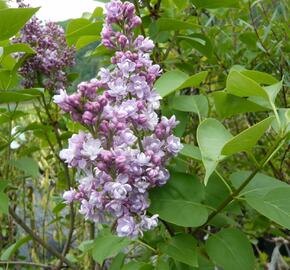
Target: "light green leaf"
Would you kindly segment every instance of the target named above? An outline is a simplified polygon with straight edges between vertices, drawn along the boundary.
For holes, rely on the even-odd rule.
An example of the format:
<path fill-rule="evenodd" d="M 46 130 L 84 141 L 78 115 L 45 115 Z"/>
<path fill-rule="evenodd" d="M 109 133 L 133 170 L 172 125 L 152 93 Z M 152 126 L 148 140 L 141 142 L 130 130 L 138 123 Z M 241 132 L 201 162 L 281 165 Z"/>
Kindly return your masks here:
<path fill-rule="evenodd" d="M 175 91 L 189 87 L 197 87 L 201 82 L 205 80 L 207 73 L 206 71 L 198 73 L 189 77 L 187 74 L 178 70 L 173 70 L 175 71 L 169 71 L 163 74 L 156 82 L 154 86 L 154 87 L 161 96 L 162 97 L 164 97 L 170 94 Z"/>
<path fill-rule="evenodd" d="M 175 96 L 173 100 L 172 105 L 173 109 L 180 111 L 189 112 L 193 112 L 199 115 L 200 120 L 202 116 L 205 117 L 208 115 L 208 103 L 207 98 L 203 95 L 196 95 L 192 96 L 182 95 L 180 96 Z"/>
<path fill-rule="evenodd" d="M 100 33 L 102 28 L 102 22 L 92 22 L 86 19 L 82 18 L 78 19 L 74 19 L 69 22 L 66 34 L 66 38 L 68 45 L 72 46 L 70 45 L 76 44 L 79 39 L 83 36 L 99 36 Z"/>
<path fill-rule="evenodd" d="M 39 8 L 11 8 L 9 9 L 0 9 L 0 40 L 4 40 L 9 38 L 15 35 L 24 25 L 33 15 Z"/>
<path fill-rule="evenodd" d="M 210 236 L 206 243 L 206 250 L 209 256 L 216 265 L 221 267 L 225 270 L 246 270 L 255 270 L 255 259 L 253 251 L 250 243 L 246 236 L 242 232 L 237 229 L 229 229 L 225 229 L 216 234 Z"/>
<path fill-rule="evenodd" d="M 203 163 L 205 167 L 206 172 L 204 181 L 206 185 L 210 176 L 214 171 L 216 167 L 220 160 L 224 157 L 220 154 L 223 147 L 232 137 L 229 131 L 218 121 L 214 119 L 210 118 L 205 120 L 198 126 L 197 133 L 197 139 L 202 158 Z"/>
<path fill-rule="evenodd" d="M 104 16 L 103 12 L 104 12 L 102 7 L 96 7 L 90 18 L 91 19 L 102 19 Z"/>
<path fill-rule="evenodd" d="M 9 199 L 7 195 L 5 193 L 1 192 L 0 193 L 0 213 L 7 214 L 8 214 L 9 204 Z"/>
<path fill-rule="evenodd" d="M 223 91 L 219 91 L 217 92 L 213 92 L 211 95 L 213 96 L 216 110 L 219 116 L 222 118 L 228 117 L 242 113 L 249 112 L 266 111 L 270 109 L 261 106 L 244 98 L 238 97 L 227 93 Z"/>
<path fill-rule="evenodd" d="M 232 94 L 241 97 L 256 96 L 260 96 L 268 100 L 268 96 L 266 92 L 258 83 L 246 76 L 235 70 L 232 70 L 228 76 L 227 79 L 226 85 L 226 89 L 229 94 Z"/>
<path fill-rule="evenodd" d="M 239 196 L 243 196 L 256 198 L 257 197 L 261 198 L 267 194 L 267 193 L 276 188 L 281 188 L 286 187 L 284 188 L 290 187 L 285 183 L 277 179 L 264 174 L 259 173 L 255 175 L 255 176 L 247 186 L 241 191 Z M 230 177 L 230 179 L 236 189 L 240 186 L 251 173 L 250 171 L 238 171 L 240 172 L 233 173 Z"/>
<path fill-rule="evenodd" d="M 247 69 L 243 70 L 242 69 L 241 73 L 246 76 L 257 82 L 259 84 L 271 85 L 274 84 L 278 83 L 278 80 L 271 75 L 267 73 L 259 71 L 253 70 L 245 70 Z"/>
<path fill-rule="evenodd" d="M 0 91 L 0 104 L 3 103 L 11 103 L 27 101 L 34 99 L 41 95 L 41 89 L 35 88 L 33 89 L 27 89 L 19 91 Z"/>
<path fill-rule="evenodd" d="M 31 238 L 30 236 L 26 236 L 20 239 L 15 243 L 8 247 L 1 255 L 0 259 L 3 260 L 7 260 L 11 259 L 14 254 L 19 250 L 19 248 L 31 240 Z"/>
<path fill-rule="evenodd" d="M 276 97 L 278 93 L 282 87 L 282 81 L 275 83 L 275 84 L 263 87 L 259 85 L 256 81 L 245 75 L 245 71 L 239 72 L 233 69 L 228 76 L 226 86 L 226 91 L 231 94 L 241 97 L 260 97 L 269 102 L 274 110 L 274 104 Z M 269 78 L 265 80 L 269 83 Z M 256 80 L 259 81 L 261 80 Z"/>
<path fill-rule="evenodd" d="M 36 52 L 26 44 L 22 43 L 17 43 L 15 44 L 14 44 L 7 46 L 4 47 L 4 56 L 11 54 L 11 53 L 22 52 L 29 54 L 35 54 Z"/>
<path fill-rule="evenodd" d="M 160 246 L 161 251 L 174 259 L 178 261 L 194 267 L 198 266 L 197 251 L 197 242 L 191 235 L 185 234 L 181 234 L 171 238 L 168 243 L 162 243 Z"/>
<path fill-rule="evenodd" d="M 160 218 L 171 223 L 181 226 L 188 227 L 194 227 L 202 225 L 206 221 L 208 214 L 207 208 L 200 203 L 204 197 L 204 188 L 197 178 L 191 175 L 180 173 L 171 172 L 171 176 L 170 179 L 166 185 L 159 188 L 153 189 L 150 193 L 151 202 L 150 211 L 153 214 L 159 214 Z"/>
<path fill-rule="evenodd" d="M 112 256 L 116 255 L 118 253 L 124 248 L 130 244 L 130 240 L 127 238 L 120 237 L 110 234 L 105 234 L 103 235 L 97 236 L 95 240 L 94 241 L 94 245 L 92 251 L 92 255 L 94 260 L 101 264 L 102 264 L 105 259 Z"/>
<path fill-rule="evenodd" d="M 169 71 L 163 74 L 156 82 L 154 86 L 154 87 L 161 96 L 162 97 L 164 97 L 168 95 L 173 92 L 188 79 L 188 75 L 178 70 L 173 70 L 175 71 Z"/>
<path fill-rule="evenodd" d="M 188 157 L 193 159 L 200 160 L 202 159 L 200 151 L 198 147 L 191 144 L 183 144 L 183 148 L 180 152 L 180 154 L 186 157 Z"/>
<path fill-rule="evenodd" d="M 269 102 L 270 102 L 274 103 L 276 99 L 277 95 L 278 94 L 282 87 L 282 81 L 280 81 L 277 83 L 269 86 L 265 86 L 264 88 L 268 95 Z"/>
<path fill-rule="evenodd" d="M 22 158 L 15 160 L 12 161 L 12 163 L 15 167 L 24 172 L 28 175 L 34 177 L 35 177 L 39 176 L 39 172 L 38 163 L 33 159 L 29 157 L 22 157 Z"/>
<path fill-rule="evenodd" d="M 100 40 L 100 36 L 98 35 L 91 35 L 87 36 L 81 36 L 77 41 L 75 46 L 77 50 L 78 50 L 92 43 Z"/>
<path fill-rule="evenodd" d="M 235 153 L 241 152 L 243 151 L 250 152 L 260 138 L 270 126 L 274 119 L 274 117 L 269 117 L 243 131 L 228 141 L 223 147 L 221 153 L 224 155 L 231 155 Z"/>
<path fill-rule="evenodd" d="M 239 5 L 239 0 L 202 0 L 191 0 L 191 1 L 196 7 L 201 8 L 215 9 L 216 8 L 223 8 L 238 7 Z"/>
<path fill-rule="evenodd" d="M 110 50 L 104 46 L 103 45 L 99 45 L 90 55 L 91 56 L 96 56 L 94 57 L 101 56 L 110 55 L 112 54 L 112 50 Z"/>
<path fill-rule="evenodd" d="M 280 187 L 270 190 L 265 196 L 261 197 L 246 196 L 246 202 L 253 208 L 263 215 L 284 227 L 290 230 L 290 186 L 286 187 Z"/>

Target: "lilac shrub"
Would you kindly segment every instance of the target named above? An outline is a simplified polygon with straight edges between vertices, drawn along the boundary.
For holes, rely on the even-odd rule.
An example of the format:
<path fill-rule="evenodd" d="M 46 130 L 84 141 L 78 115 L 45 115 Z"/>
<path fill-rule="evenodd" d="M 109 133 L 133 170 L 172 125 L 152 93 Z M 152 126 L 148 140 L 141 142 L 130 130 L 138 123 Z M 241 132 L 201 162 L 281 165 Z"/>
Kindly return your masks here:
<path fill-rule="evenodd" d="M 78 188 L 65 192 L 63 196 L 66 202 L 80 201 L 80 213 L 93 222 L 112 223 L 118 235 L 123 236 L 136 237 L 144 231 L 150 230 L 157 226 L 157 215 L 147 216 L 146 211 L 149 206 L 148 191 L 154 187 L 164 185 L 170 177 L 166 165 L 172 156 L 176 156 L 182 147 L 179 138 L 173 135 L 172 131 L 178 123 L 173 115 L 170 119 L 162 116 L 160 120 L 156 111 L 159 107 L 161 98 L 153 88 L 153 83 L 161 72 L 159 65 L 153 64 L 149 57 L 154 45 L 151 40 L 140 35 L 135 38 L 133 30 L 141 23 L 141 19 L 135 15 L 135 9 L 132 3 L 114 0 L 106 5 L 106 20 L 102 32 L 102 44 L 108 48 L 116 51 L 111 60 L 113 68 L 101 68 L 96 79 L 80 83 L 76 93 L 68 96 L 65 90 L 60 90 L 59 94 L 54 96 L 54 100 L 64 112 L 69 113 L 74 121 L 81 123 L 86 128 L 88 132 L 81 131 L 70 138 L 68 148 L 61 151 L 60 156 L 70 167 L 78 168 Z"/>
<path fill-rule="evenodd" d="M 74 65 L 75 61 L 75 49 L 67 45 L 63 29 L 54 22 L 43 22 L 34 16 L 24 27 L 20 32 L 20 36 L 13 39 L 13 43 L 25 43 L 35 50 L 36 54 L 27 59 L 19 70 L 19 74 L 24 78 L 23 83 L 24 87 L 29 88 L 41 84 L 47 89 L 53 92 L 58 89 L 66 87 L 68 83 L 67 74 L 66 70 Z"/>

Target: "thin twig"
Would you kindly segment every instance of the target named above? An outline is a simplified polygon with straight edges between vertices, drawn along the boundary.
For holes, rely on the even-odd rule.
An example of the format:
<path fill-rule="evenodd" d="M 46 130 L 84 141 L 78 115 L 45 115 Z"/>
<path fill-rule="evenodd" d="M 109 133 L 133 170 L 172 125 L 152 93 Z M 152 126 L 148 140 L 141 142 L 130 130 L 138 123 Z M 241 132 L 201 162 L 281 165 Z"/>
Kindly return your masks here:
<path fill-rule="evenodd" d="M 54 269 L 53 266 L 49 265 L 42 264 L 38 263 L 22 261 L 12 261 L 4 260 L 0 260 L 0 265 L 7 265 L 7 267 L 10 265 L 21 265 L 33 267 L 39 267 L 45 269 Z"/>
<path fill-rule="evenodd" d="M 32 229 L 28 227 L 24 221 L 20 218 L 12 208 L 13 207 L 9 207 L 9 213 L 11 216 L 19 226 L 21 226 L 25 232 L 29 235 L 37 242 L 46 249 L 52 254 L 59 259 L 64 262 L 71 268 L 76 270 L 77 268 L 74 264 L 57 251 L 51 246 L 47 243 L 41 238 L 39 237 L 37 233 L 35 233 Z"/>
<path fill-rule="evenodd" d="M 281 138 L 275 143 L 268 153 L 261 162 L 256 168 L 235 191 L 231 194 L 222 202 L 218 208 L 209 215 L 207 220 L 203 226 L 196 228 L 197 229 L 192 232 L 195 232 L 207 225 L 208 225 L 211 220 L 217 215 L 230 203 L 236 198 L 239 194 L 251 181 L 256 175 L 269 161 L 273 156 L 279 149 L 283 143 L 284 137 Z"/>

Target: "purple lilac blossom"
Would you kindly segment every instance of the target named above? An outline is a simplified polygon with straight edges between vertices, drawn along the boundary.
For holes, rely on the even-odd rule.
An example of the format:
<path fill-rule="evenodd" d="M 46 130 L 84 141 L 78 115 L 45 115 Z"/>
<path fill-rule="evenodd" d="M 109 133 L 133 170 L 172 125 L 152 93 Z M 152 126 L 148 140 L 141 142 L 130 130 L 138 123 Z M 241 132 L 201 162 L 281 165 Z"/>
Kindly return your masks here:
<path fill-rule="evenodd" d="M 176 156 L 182 148 L 179 138 L 171 133 L 178 123 L 174 115 L 169 119 L 163 116 L 159 118 L 155 110 L 159 109 L 161 98 L 153 88 L 154 81 L 161 73 L 160 67 L 150 61 L 150 53 L 154 46 L 153 42 L 148 38 L 141 36 L 134 37 L 133 31 L 142 21 L 135 14 L 134 4 L 114 0 L 106 5 L 107 12 L 102 34 L 102 42 L 104 46 L 116 51 L 111 60 L 114 68 L 109 70 L 105 68 L 101 68 L 98 74 L 98 78 L 78 85 L 77 92 L 69 95 L 62 89 L 54 96 L 54 100 L 64 112 L 69 113 L 74 121 L 78 122 L 87 128 L 88 132 L 81 131 L 70 138 L 68 148 L 61 151 L 60 156 L 69 166 L 77 168 L 80 176 L 78 189 L 65 192 L 63 197 L 68 204 L 75 199 L 81 203 L 80 212 L 87 219 L 95 221 L 116 224 L 115 230 L 119 236 L 137 237 L 144 231 L 151 230 L 157 226 L 158 215 L 147 216 L 146 211 L 150 204 L 147 192 L 154 187 L 164 185 L 170 176 L 166 166 L 171 157 Z M 120 27 L 120 32 L 113 30 L 115 23 Z"/>
<path fill-rule="evenodd" d="M 34 16 L 24 27 L 20 32 L 20 36 L 13 39 L 13 43 L 27 43 L 36 53 L 27 59 L 19 70 L 19 74 L 23 77 L 23 82 L 24 87 L 28 88 L 37 86 L 41 84 L 47 89 L 55 93 L 56 93 L 58 89 L 68 86 L 67 69 L 73 66 L 75 62 L 75 49 L 67 45 L 63 28 L 53 22 L 43 22 Z M 26 6 L 22 2 L 19 8 L 25 8 Z"/>

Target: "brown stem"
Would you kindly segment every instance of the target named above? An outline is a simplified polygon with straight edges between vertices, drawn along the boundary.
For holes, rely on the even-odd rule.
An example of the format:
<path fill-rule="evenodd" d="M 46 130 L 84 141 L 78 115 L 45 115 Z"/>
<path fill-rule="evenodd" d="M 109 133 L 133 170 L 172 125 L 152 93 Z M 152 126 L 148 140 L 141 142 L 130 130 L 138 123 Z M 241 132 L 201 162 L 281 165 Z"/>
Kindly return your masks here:
<path fill-rule="evenodd" d="M 10 265 L 21 265 L 40 268 L 47 269 L 54 269 L 53 266 L 49 265 L 42 264 L 38 263 L 22 261 L 12 261 L 4 260 L 0 260 L 0 265 L 7 265 L 7 267 Z"/>
<path fill-rule="evenodd" d="M 37 242 L 46 249 L 52 254 L 56 257 L 64 262 L 71 268 L 76 270 L 77 268 L 74 264 L 57 251 L 47 243 L 35 233 L 32 229 L 27 226 L 25 222 L 21 219 L 11 207 L 9 207 L 9 213 L 18 225 L 22 227 L 25 232 L 29 235 Z"/>
<path fill-rule="evenodd" d="M 192 232 L 196 232 L 198 229 L 203 228 L 217 215 L 230 203 L 236 198 L 239 194 L 250 182 L 263 167 L 268 163 L 270 159 L 277 151 L 278 150 L 281 143 L 284 139 L 284 137 L 279 139 L 278 139 L 271 149 L 261 162 L 259 166 L 249 175 L 241 185 L 220 204 L 220 206 L 209 215 L 207 220 L 204 225 L 203 225 Z"/>

